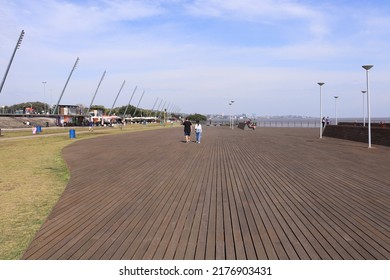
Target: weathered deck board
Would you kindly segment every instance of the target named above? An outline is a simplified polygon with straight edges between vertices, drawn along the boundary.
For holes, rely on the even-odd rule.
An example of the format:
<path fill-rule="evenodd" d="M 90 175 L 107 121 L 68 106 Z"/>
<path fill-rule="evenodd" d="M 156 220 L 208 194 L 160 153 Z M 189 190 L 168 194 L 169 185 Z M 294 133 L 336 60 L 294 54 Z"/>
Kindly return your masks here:
<path fill-rule="evenodd" d="M 24 259 L 241 259 L 390 259 L 390 147 L 379 146 L 369 150 L 365 144 L 331 138 L 317 139 L 317 129 L 304 128 L 261 128 L 254 131 L 233 130 L 223 127 L 205 127 L 201 144 L 182 142 L 182 129 L 174 128 L 103 137 L 77 142 L 63 150 L 71 172 L 71 180 L 59 201 L 23 256 Z"/>

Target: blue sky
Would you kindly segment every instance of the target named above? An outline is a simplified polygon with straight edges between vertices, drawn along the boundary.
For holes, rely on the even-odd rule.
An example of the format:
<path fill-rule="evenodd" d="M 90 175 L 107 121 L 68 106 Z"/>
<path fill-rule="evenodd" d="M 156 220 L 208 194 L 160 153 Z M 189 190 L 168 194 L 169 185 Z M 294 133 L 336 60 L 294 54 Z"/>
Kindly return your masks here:
<path fill-rule="evenodd" d="M 43 0 L 37 2 L 26 0 L 0 0 L 0 76 L 5 72 L 21 30 L 25 31 L 23 42 L 17 52 L 0 97 L 0 106 L 29 101 L 43 101 L 56 104 L 77 56 L 80 60 L 60 103 L 89 105 L 103 71 L 107 72 L 95 100 L 94 105 L 111 106 L 124 80 L 125 85 L 117 101 L 116 106 L 126 105 L 134 89 L 138 87 L 131 104 L 136 106 L 143 91 L 146 91 L 139 107 L 152 108 L 157 98 L 187 113 L 229 113 L 231 109 L 235 114 L 319 116 L 319 81 L 323 81 L 323 115 L 335 116 L 335 96 L 339 96 L 337 103 L 339 117 L 362 117 L 363 97 L 361 91 L 366 89 L 366 74 L 361 65 L 374 64 L 370 74 L 371 110 L 373 117 L 390 117 L 390 6 L 387 1 L 335 0 L 328 1 L 296 0 L 102 0 L 87 1 Z M 228 106 L 229 100 L 235 100 L 234 105 Z"/>

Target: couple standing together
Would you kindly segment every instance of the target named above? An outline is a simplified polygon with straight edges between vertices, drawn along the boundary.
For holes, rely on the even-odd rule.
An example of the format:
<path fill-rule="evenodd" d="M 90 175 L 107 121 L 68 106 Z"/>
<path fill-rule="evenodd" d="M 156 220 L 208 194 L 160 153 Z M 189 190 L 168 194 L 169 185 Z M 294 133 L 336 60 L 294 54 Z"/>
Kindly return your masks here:
<path fill-rule="evenodd" d="M 184 127 L 185 142 L 188 143 L 192 140 L 191 139 L 192 124 L 189 120 L 187 117 L 183 123 Z M 202 127 L 199 121 L 200 120 L 196 120 L 195 128 L 196 142 L 196 143 L 200 143 L 202 132 Z"/>

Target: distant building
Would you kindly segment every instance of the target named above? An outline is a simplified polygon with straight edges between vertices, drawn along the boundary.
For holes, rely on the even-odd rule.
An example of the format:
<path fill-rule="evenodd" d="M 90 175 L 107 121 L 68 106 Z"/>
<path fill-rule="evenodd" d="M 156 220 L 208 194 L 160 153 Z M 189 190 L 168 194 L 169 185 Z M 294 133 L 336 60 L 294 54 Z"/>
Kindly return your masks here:
<path fill-rule="evenodd" d="M 82 106 L 78 105 L 59 105 L 58 108 L 58 114 L 57 121 L 56 121 L 58 126 L 79 126 L 84 124 L 85 120 L 85 118 L 83 112 L 84 108 Z"/>
<path fill-rule="evenodd" d="M 34 112 L 35 112 L 33 108 L 26 107 L 24 110 L 25 112 L 25 114 L 34 114 Z"/>
<path fill-rule="evenodd" d="M 89 111 L 89 115 L 90 117 L 94 117 L 103 116 L 104 114 L 103 110 L 101 109 L 94 109 Z"/>
<path fill-rule="evenodd" d="M 78 105 L 59 105 L 58 111 L 59 113 L 59 115 L 67 115 L 67 116 L 71 115 L 75 116 L 76 115 L 83 115 L 83 107 L 82 107 Z"/>

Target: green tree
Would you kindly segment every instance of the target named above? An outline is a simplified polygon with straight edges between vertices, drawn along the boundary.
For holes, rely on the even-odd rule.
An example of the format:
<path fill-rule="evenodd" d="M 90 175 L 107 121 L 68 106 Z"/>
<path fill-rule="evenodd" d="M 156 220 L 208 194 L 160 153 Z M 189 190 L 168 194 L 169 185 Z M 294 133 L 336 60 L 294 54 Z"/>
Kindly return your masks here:
<path fill-rule="evenodd" d="M 203 115 L 196 113 L 194 114 L 192 114 L 187 116 L 189 120 L 194 121 L 198 121 L 203 122 L 207 121 L 207 117 Z"/>
<path fill-rule="evenodd" d="M 49 110 L 50 107 L 51 106 L 46 103 L 35 101 L 37 102 L 26 102 L 13 105 L 9 107 L 9 110 L 13 113 L 19 110 L 21 110 L 25 111 L 27 107 L 28 108 L 32 108 L 34 114 L 40 114 Z"/>

